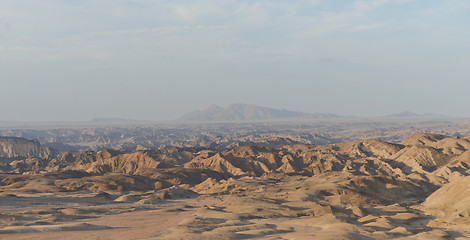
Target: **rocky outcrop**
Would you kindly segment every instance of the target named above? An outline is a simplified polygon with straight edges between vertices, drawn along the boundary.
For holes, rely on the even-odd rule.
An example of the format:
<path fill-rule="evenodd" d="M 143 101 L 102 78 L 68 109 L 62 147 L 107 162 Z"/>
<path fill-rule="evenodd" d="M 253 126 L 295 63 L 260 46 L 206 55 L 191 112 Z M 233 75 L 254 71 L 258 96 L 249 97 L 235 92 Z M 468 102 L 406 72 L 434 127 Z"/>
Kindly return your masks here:
<path fill-rule="evenodd" d="M 0 158 L 18 159 L 31 158 L 46 158 L 54 151 L 46 147 L 41 146 L 39 142 L 34 140 L 28 140 L 24 138 L 10 137 L 0 137 Z"/>

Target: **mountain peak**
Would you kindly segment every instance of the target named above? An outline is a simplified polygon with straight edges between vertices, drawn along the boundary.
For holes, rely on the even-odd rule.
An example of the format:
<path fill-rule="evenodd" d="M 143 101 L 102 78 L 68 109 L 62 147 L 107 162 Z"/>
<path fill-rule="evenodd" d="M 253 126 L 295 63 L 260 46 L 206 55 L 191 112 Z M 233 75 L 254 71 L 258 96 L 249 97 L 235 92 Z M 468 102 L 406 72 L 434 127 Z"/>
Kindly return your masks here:
<path fill-rule="evenodd" d="M 430 113 L 420 114 L 414 112 L 408 111 L 404 111 L 402 112 L 396 113 L 388 115 L 385 117 L 400 118 L 428 118 L 443 117 L 442 115 L 438 115 Z"/>
<path fill-rule="evenodd" d="M 206 122 L 251 121 L 275 120 L 296 119 L 323 118 L 335 118 L 339 116 L 332 114 L 323 114 L 317 113 L 313 114 L 301 112 L 259 106 L 252 104 L 234 103 L 225 108 L 220 107 L 214 104 L 204 110 L 198 110 L 187 114 L 180 118 L 181 121 Z"/>
<path fill-rule="evenodd" d="M 212 106 L 211 104 L 207 110 L 213 111 L 222 110 L 223 110 L 223 108 L 215 104 L 212 104 Z"/>

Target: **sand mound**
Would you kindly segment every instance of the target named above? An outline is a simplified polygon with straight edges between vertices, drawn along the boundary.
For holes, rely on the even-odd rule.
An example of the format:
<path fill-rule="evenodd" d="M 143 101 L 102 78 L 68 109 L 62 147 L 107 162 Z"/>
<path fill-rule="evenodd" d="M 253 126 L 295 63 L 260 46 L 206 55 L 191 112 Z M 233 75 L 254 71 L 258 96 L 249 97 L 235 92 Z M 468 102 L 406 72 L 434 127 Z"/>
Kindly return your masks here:
<path fill-rule="evenodd" d="M 81 231 L 98 230 L 102 230 L 111 229 L 110 227 L 104 226 L 93 225 L 85 223 L 69 223 L 71 224 L 53 225 L 49 225 L 27 226 L 22 226 L 6 227 L 0 230 L 0 234 L 23 233 L 48 232 L 52 232 L 71 231 Z"/>
<path fill-rule="evenodd" d="M 131 195 L 123 195 L 119 197 L 114 200 L 116 202 L 135 202 L 140 200 L 140 197 L 139 196 Z"/>
<path fill-rule="evenodd" d="M 64 208 L 66 209 L 62 209 L 59 211 L 67 215 L 79 215 L 77 216 L 84 215 L 93 215 L 100 214 L 105 212 L 107 211 L 103 209 L 89 208 Z"/>
<path fill-rule="evenodd" d="M 445 185 L 436 191 L 427 198 L 423 205 L 427 211 L 436 213 L 442 216 L 465 217 L 470 217 L 470 175 L 451 182 Z"/>
<path fill-rule="evenodd" d="M 191 190 L 187 189 L 177 186 L 173 186 L 167 189 L 156 191 L 151 197 L 151 198 L 158 199 L 170 199 L 193 198 L 198 196 L 198 194 Z"/>

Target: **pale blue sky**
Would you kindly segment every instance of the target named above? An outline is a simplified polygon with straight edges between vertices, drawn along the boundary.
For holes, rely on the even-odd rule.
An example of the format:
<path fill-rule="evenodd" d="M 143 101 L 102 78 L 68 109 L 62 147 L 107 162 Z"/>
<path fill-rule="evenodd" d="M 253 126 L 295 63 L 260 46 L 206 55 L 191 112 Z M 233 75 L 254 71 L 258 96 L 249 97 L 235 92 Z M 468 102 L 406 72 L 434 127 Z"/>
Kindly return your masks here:
<path fill-rule="evenodd" d="M 86 120 L 97 117 L 115 117 L 148 120 L 163 120 L 174 119 L 189 111 L 205 108 L 213 103 L 223 106 L 238 102 L 309 112 L 328 112 L 346 115 L 378 116 L 406 110 L 470 117 L 470 80 L 470 1 L 466 0 L 356 0 L 264 1 L 244 0 L 154 0 L 0 0 L 0 120 Z"/>

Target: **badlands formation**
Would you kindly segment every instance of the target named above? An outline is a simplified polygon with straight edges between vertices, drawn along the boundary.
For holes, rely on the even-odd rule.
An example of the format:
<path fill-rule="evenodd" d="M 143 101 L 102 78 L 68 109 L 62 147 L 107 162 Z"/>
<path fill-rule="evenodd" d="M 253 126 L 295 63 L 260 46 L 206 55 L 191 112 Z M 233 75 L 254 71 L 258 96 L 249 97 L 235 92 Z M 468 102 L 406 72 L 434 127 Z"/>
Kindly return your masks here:
<path fill-rule="evenodd" d="M 391 143 L 373 139 L 325 145 L 291 144 L 273 147 L 261 146 L 243 146 L 221 150 L 199 147 L 175 148 L 158 150 L 126 151 L 109 150 L 72 152 L 58 151 L 22 138 L 0 138 L 0 239 L 315 239 L 470 239 L 470 138 L 418 133 L 411 135 L 400 143 Z"/>

